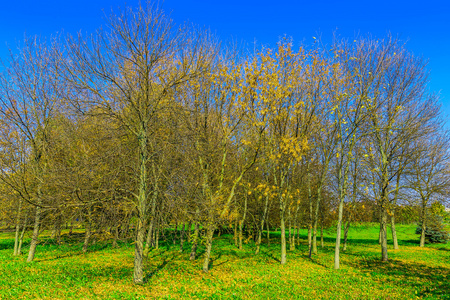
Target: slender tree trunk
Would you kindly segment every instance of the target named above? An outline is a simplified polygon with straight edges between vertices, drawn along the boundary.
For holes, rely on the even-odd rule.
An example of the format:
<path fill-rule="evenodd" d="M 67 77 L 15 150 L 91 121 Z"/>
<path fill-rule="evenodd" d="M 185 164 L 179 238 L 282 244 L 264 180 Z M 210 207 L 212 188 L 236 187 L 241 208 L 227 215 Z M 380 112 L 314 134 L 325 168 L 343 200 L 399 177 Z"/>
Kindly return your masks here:
<path fill-rule="evenodd" d="M 84 254 L 85 253 L 86 253 L 88 248 L 89 242 L 91 235 L 91 227 L 90 218 L 86 221 L 85 236 L 85 237 L 82 250 Z"/>
<path fill-rule="evenodd" d="M 198 247 L 199 229 L 199 223 L 197 222 L 196 221 L 195 226 L 194 233 L 192 241 L 192 246 L 190 256 L 190 261 L 195 260 L 196 256 L 197 247 Z"/>
<path fill-rule="evenodd" d="M 326 172 L 323 172 L 318 183 L 317 190 L 317 196 L 314 214 L 314 217 L 312 229 L 313 230 L 312 235 L 313 233 L 312 242 L 312 252 L 310 249 L 310 258 L 311 256 L 311 251 L 313 254 L 317 254 L 317 226 L 319 218 L 319 211 L 321 203 L 322 193 L 321 191 L 324 183 L 325 182 L 325 178 Z M 324 167 L 328 167 L 329 161 L 329 157 L 328 155 L 324 163 Z M 310 203 L 310 207 L 313 204 L 311 203 Z M 311 211 L 311 207 L 310 208 Z"/>
<path fill-rule="evenodd" d="M 351 222 L 349 220 L 346 224 L 344 231 L 344 240 L 343 251 L 346 251 L 347 249 L 347 243 L 348 233 L 350 226 Z"/>
<path fill-rule="evenodd" d="M 16 223 L 15 236 L 14 249 L 13 256 L 17 256 L 19 255 L 18 250 L 19 239 L 20 233 L 20 219 L 17 219 Z"/>
<path fill-rule="evenodd" d="M 324 246 L 324 242 L 323 229 L 323 222 L 321 225 L 321 248 L 325 247 Z"/>
<path fill-rule="evenodd" d="M 260 250 L 260 248 L 262 237 L 262 233 L 263 229 L 260 227 L 259 226 L 258 230 L 256 242 L 256 247 L 255 254 L 259 254 Z"/>
<path fill-rule="evenodd" d="M 309 163 L 307 163 L 307 174 L 308 178 L 307 183 L 308 196 L 309 208 L 308 237 L 308 246 L 309 258 L 311 258 L 312 246 L 312 237 L 313 217 L 313 204 L 311 187 L 309 169 Z"/>
<path fill-rule="evenodd" d="M 337 230 L 337 234 L 335 248 L 335 258 L 334 269 L 339 269 L 340 265 L 340 252 L 341 234 L 343 215 L 344 202 L 346 193 L 346 182 L 348 171 L 350 165 L 350 161 L 348 158 L 346 165 L 345 170 L 342 170 L 342 168 L 339 168 L 338 178 L 339 184 L 339 194 L 340 192 L 339 200 L 338 217 Z"/>
<path fill-rule="evenodd" d="M 146 239 L 146 242 L 144 252 L 148 254 L 150 247 L 154 245 L 155 243 L 151 240 L 154 236 L 154 230 L 156 219 L 156 203 L 158 196 L 158 185 L 157 181 L 154 185 L 154 191 L 152 195 L 151 204 L 151 220 L 149 223 L 149 227 Z M 153 170 L 155 169 L 153 166 Z"/>
<path fill-rule="evenodd" d="M 39 206 L 36 206 L 35 211 L 35 216 L 34 227 L 32 235 L 32 238 L 29 251 L 27 262 L 29 262 L 33 261 L 35 255 L 36 247 L 38 242 L 38 238 L 40 229 L 41 209 Z M 40 200 L 39 203 L 40 205 Z"/>
<path fill-rule="evenodd" d="M 69 233 L 67 234 L 72 235 L 73 231 L 73 221 L 71 221 L 69 227 Z"/>
<path fill-rule="evenodd" d="M 242 250 L 243 248 L 243 244 L 242 246 L 243 240 L 243 228 L 246 217 L 247 211 L 248 196 L 246 195 L 245 194 L 244 201 L 244 211 L 242 217 L 242 218 L 239 223 L 239 250 Z"/>
<path fill-rule="evenodd" d="M 338 210 L 338 214 L 337 233 L 335 247 L 334 267 L 334 269 L 339 269 L 340 265 L 340 253 L 341 233 L 342 222 L 343 210 L 343 201 L 340 201 Z"/>
<path fill-rule="evenodd" d="M 139 284 L 143 284 L 144 282 L 143 267 L 143 253 L 145 233 L 145 220 L 139 218 L 138 221 L 136 241 L 135 246 L 134 269 L 133 280 L 134 278 L 134 283 Z"/>
<path fill-rule="evenodd" d="M 57 245 L 60 245 L 61 243 L 61 219 L 58 219 L 58 221 L 56 225 L 56 239 Z"/>
<path fill-rule="evenodd" d="M 289 242 L 290 250 L 291 251 L 295 250 L 295 245 L 292 244 L 292 226 L 291 213 L 289 207 L 288 210 L 288 238 Z"/>
<path fill-rule="evenodd" d="M 381 245 L 382 241 L 382 227 L 381 216 L 381 212 L 380 215 L 380 223 L 379 238 L 379 245 Z"/>
<path fill-rule="evenodd" d="M 159 249 L 159 243 L 161 226 L 159 222 L 158 221 L 155 235 L 155 249 Z"/>
<path fill-rule="evenodd" d="M 308 250 L 310 258 L 311 258 L 310 253 L 311 255 L 312 243 L 312 228 L 311 224 L 309 224 L 308 229 L 308 238 L 307 236 L 308 240 Z"/>
<path fill-rule="evenodd" d="M 115 226 L 114 233 L 114 237 L 112 245 L 113 248 L 117 248 L 118 247 L 118 243 L 117 243 L 119 236 L 119 229 L 120 225 L 116 225 L 118 226 Z"/>
<path fill-rule="evenodd" d="M 267 245 L 270 246 L 270 232 L 269 219 L 267 215 L 266 223 L 267 233 L 266 231 L 267 237 Z"/>
<path fill-rule="evenodd" d="M 293 251 L 294 251 L 296 247 L 295 234 L 295 224 L 294 227 L 292 229 L 292 233 L 290 245 L 290 250 Z"/>
<path fill-rule="evenodd" d="M 425 222 L 422 221 L 422 228 L 421 232 L 420 241 L 419 247 L 424 247 L 425 243 L 426 233 L 426 226 Z"/>
<path fill-rule="evenodd" d="M 154 218 L 149 222 L 149 226 L 146 238 L 145 248 L 144 249 L 144 253 L 148 253 L 150 249 L 150 246 L 154 245 L 153 240 L 152 242 L 152 238 L 154 235 Z"/>
<path fill-rule="evenodd" d="M 18 254 L 16 255 L 21 255 L 21 249 L 22 247 L 24 234 L 26 230 L 27 224 L 27 218 L 25 218 L 24 223 L 21 234 L 20 233 L 18 248 L 17 250 Z"/>
<path fill-rule="evenodd" d="M 280 214 L 280 219 L 281 239 L 281 261 L 280 261 L 282 265 L 286 263 L 286 239 L 285 224 L 284 213 L 285 215 L 284 208 L 284 204 L 281 205 Z"/>
<path fill-rule="evenodd" d="M 20 228 L 21 214 L 22 200 L 19 200 L 18 208 L 17 212 L 16 221 L 15 240 L 14 247 L 14 251 L 13 255 L 16 256 L 20 255 L 19 254 L 18 248 L 19 242 Z"/>
<path fill-rule="evenodd" d="M 176 245 L 177 240 L 179 236 L 178 223 L 178 221 L 176 221 L 176 223 L 174 227 L 173 236 L 173 245 Z"/>
<path fill-rule="evenodd" d="M 191 229 L 192 225 L 192 221 L 190 220 L 188 224 L 187 233 L 187 238 L 188 242 L 191 242 L 192 228 Z"/>
<path fill-rule="evenodd" d="M 35 164 L 36 170 L 36 174 L 35 172 L 37 182 L 36 201 L 37 204 L 35 210 L 34 226 L 33 230 L 32 237 L 27 259 L 27 262 L 33 262 L 38 242 L 38 237 L 40 232 L 41 220 L 41 207 L 43 199 L 42 196 L 42 187 L 44 170 L 42 167 L 42 163 L 41 159 L 42 155 L 42 151 L 35 148 L 34 151 Z M 43 143 L 41 139 L 38 144 Z"/>
<path fill-rule="evenodd" d="M 313 229 L 312 246 L 312 252 L 313 254 L 317 254 L 318 250 L 317 252 L 317 223 L 315 222 Z"/>
<path fill-rule="evenodd" d="M 235 247 L 238 247 L 238 241 L 239 237 L 238 230 L 238 221 L 236 218 L 234 226 L 234 241 Z"/>
<path fill-rule="evenodd" d="M 179 252 L 183 252 L 183 248 L 185 239 L 187 223 L 186 224 L 182 224 L 182 229 L 180 233 L 180 245 Z"/>
<path fill-rule="evenodd" d="M 214 230 L 214 226 L 211 224 L 210 224 L 207 229 L 206 238 L 206 248 L 204 260 L 203 265 L 203 270 L 204 272 L 208 272 L 210 268 L 210 259 L 212 246 Z"/>
<path fill-rule="evenodd" d="M 387 212 L 385 207 L 383 206 L 382 205 L 381 212 L 381 229 L 380 227 L 381 235 L 381 244 L 382 256 L 382 260 L 383 262 L 388 261 L 388 257 L 387 240 Z"/>
<path fill-rule="evenodd" d="M 135 243 L 134 268 L 133 275 L 133 282 L 136 284 L 144 284 L 143 261 L 143 256 L 145 233 L 145 224 L 147 217 L 148 192 L 147 181 L 147 175 L 148 149 L 149 143 L 147 133 L 148 125 L 144 119 L 140 125 L 138 137 L 139 146 L 139 185 L 137 201 L 137 208 L 138 216 L 137 231 Z"/>
<path fill-rule="evenodd" d="M 426 235 L 426 215 L 426 204 L 423 204 L 422 207 L 422 219 L 421 226 L 422 230 L 421 231 L 420 242 L 419 247 L 424 247 L 425 243 Z"/>
<path fill-rule="evenodd" d="M 300 202 L 298 202 L 296 208 L 294 223 L 293 237 L 293 241 L 294 247 L 295 249 L 295 245 L 299 245 L 298 241 L 299 235 L 299 218 Z"/>
<path fill-rule="evenodd" d="M 264 223 L 266 222 L 266 218 L 268 210 L 269 196 L 270 195 L 266 195 L 265 205 L 264 206 L 263 215 L 261 220 L 260 225 L 257 242 L 256 245 L 257 246 L 255 254 L 259 254 L 260 250 L 261 241 L 262 237 L 262 233 L 264 229 Z"/>
<path fill-rule="evenodd" d="M 318 192 L 316 203 L 312 232 L 312 251 L 309 252 L 312 252 L 313 254 L 317 254 L 317 226 L 319 217 L 319 213 L 321 198 L 321 187 L 319 187 L 317 192 Z M 323 183 L 318 183 L 321 184 Z"/>
<path fill-rule="evenodd" d="M 393 241 L 394 250 L 398 250 L 399 249 L 397 236 L 396 234 L 395 219 L 395 215 L 394 213 L 391 217 L 391 229 Z"/>

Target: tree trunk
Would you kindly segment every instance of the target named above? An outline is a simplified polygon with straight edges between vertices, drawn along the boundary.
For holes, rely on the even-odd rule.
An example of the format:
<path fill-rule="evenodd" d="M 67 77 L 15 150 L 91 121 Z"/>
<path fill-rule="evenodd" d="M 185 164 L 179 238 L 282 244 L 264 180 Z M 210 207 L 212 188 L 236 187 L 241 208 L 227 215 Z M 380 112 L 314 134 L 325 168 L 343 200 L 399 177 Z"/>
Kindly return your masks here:
<path fill-rule="evenodd" d="M 288 237 L 290 249 L 290 251 L 294 251 L 295 249 L 295 245 L 293 245 L 292 240 L 292 221 L 290 209 L 288 207 Z"/>
<path fill-rule="evenodd" d="M 137 231 L 135 243 L 134 269 L 133 274 L 133 282 L 136 284 L 144 284 L 143 269 L 143 253 L 145 234 L 145 224 L 147 217 L 148 192 L 147 181 L 147 177 L 148 149 L 149 143 L 147 134 L 148 126 L 145 120 L 142 120 L 137 138 L 139 145 L 139 183 L 137 201 L 137 208 L 138 218 Z"/>
<path fill-rule="evenodd" d="M 144 282 L 143 269 L 143 253 L 145 233 L 145 220 L 141 218 L 139 218 L 137 228 L 137 233 L 135 245 L 134 270 L 133 277 L 133 279 L 135 284 L 143 284 Z"/>
<path fill-rule="evenodd" d="M 266 222 L 266 218 L 268 210 L 269 196 L 270 195 L 266 195 L 266 199 L 264 207 L 263 214 L 260 224 L 259 232 L 258 233 L 258 237 L 256 245 L 257 247 L 255 253 L 255 254 L 259 254 L 260 250 L 261 241 L 262 237 L 262 233 L 264 229 L 264 223 Z"/>
<path fill-rule="evenodd" d="M 17 255 L 21 255 L 21 250 L 23 242 L 23 238 L 26 230 L 27 224 L 28 226 L 27 221 L 28 221 L 26 217 L 24 219 L 23 229 L 22 227 L 22 232 L 20 233 L 18 246 L 17 251 Z"/>
<path fill-rule="evenodd" d="M 324 242 L 323 229 L 323 222 L 321 225 L 321 248 L 325 247 L 324 246 Z"/>
<path fill-rule="evenodd" d="M 291 230 L 291 225 L 289 229 L 290 243 L 290 251 L 294 251 L 295 249 L 295 228 L 292 228 Z M 292 229 L 292 233 L 291 231 Z"/>
<path fill-rule="evenodd" d="M 349 220 L 346 224 L 344 231 L 344 240 L 343 251 L 346 251 L 347 249 L 347 243 L 348 233 L 350 226 L 350 222 Z"/>
<path fill-rule="evenodd" d="M 260 250 L 261 241 L 262 239 L 262 230 L 264 229 L 258 228 L 258 230 L 256 242 L 256 247 L 255 254 L 259 254 Z"/>
<path fill-rule="evenodd" d="M 242 246 L 243 240 L 243 228 L 246 217 L 247 211 L 248 195 L 245 195 L 244 200 L 244 210 L 242 218 L 239 223 L 239 250 L 242 250 L 243 248 L 243 244 Z"/>
<path fill-rule="evenodd" d="M 192 221 L 190 220 L 188 224 L 186 235 L 187 235 L 187 241 L 190 242 L 191 242 L 192 226 Z"/>
<path fill-rule="evenodd" d="M 85 252 L 86 254 L 89 243 L 89 242 L 91 235 L 91 226 L 90 221 L 87 221 L 85 227 L 86 225 L 85 232 L 85 237 L 82 250 L 84 254 Z"/>
<path fill-rule="evenodd" d="M 61 221 L 62 220 L 58 219 L 58 223 L 56 225 L 56 241 L 59 246 L 61 243 Z"/>
<path fill-rule="evenodd" d="M 18 209 L 16 219 L 16 223 L 15 238 L 14 247 L 14 251 L 13 255 L 16 256 L 17 256 L 20 254 L 18 250 L 19 241 L 20 229 L 20 225 L 21 217 L 20 219 L 21 214 L 22 200 L 19 200 Z"/>
<path fill-rule="evenodd" d="M 382 260 L 383 262 L 388 261 L 388 257 L 387 240 L 387 212 L 385 207 L 383 206 L 382 205 L 381 212 L 381 229 L 380 227 L 381 235 L 381 244 L 382 256 Z"/>
<path fill-rule="evenodd" d="M 334 269 L 339 269 L 340 265 L 340 253 L 341 233 L 342 222 L 343 210 L 343 201 L 340 201 L 338 210 L 338 214 L 337 233 L 335 247 L 334 267 Z"/>
<path fill-rule="evenodd" d="M 155 235 L 155 249 L 159 249 L 159 245 L 160 233 L 160 225 L 158 221 Z"/>
<path fill-rule="evenodd" d="M 242 250 L 243 246 L 242 243 L 243 245 L 243 220 L 240 220 L 239 223 L 239 231 L 238 238 L 239 236 L 238 249 L 241 250 Z"/>
<path fill-rule="evenodd" d="M 381 245 L 382 241 L 382 232 L 381 227 L 382 229 L 381 221 L 381 217 L 380 218 L 380 224 L 379 237 L 378 242 L 379 240 L 379 245 Z M 381 216 L 381 213 L 380 215 Z"/>
<path fill-rule="evenodd" d="M 424 247 L 425 243 L 426 233 L 426 226 L 425 222 L 422 222 L 422 228 L 421 232 L 420 241 L 419 247 Z"/>
<path fill-rule="evenodd" d="M 424 247 L 425 243 L 426 233 L 426 205 L 422 205 L 422 219 L 421 226 L 422 230 L 421 231 L 420 242 L 419 247 Z"/>
<path fill-rule="evenodd" d="M 180 235 L 180 245 L 179 252 L 183 252 L 183 248 L 185 239 L 186 231 L 187 225 L 188 227 L 187 222 L 186 224 L 182 225 L 182 229 Z"/>
<path fill-rule="evenodd" d="M 199 230 L 199 224 L 197 221 L 195 224 L 194 235 L 192 240 L 192 244 L 190 256 L 190 261 L 195 260 L 196 256 L 196 251 L 198 246 Z"/>
<path fill-rule="evenodd" d="M 311 224 L 309 224 L 308 229 L 308 252 L 311 253 L 312 243 L 312 228 Z"/>
<path fill-rule="evenodd" d="M 236 218 L 234 226 L 234 241 L 235 247 L 238 247 L 238 241 L 239 237 L 238 230 L 238 221 Z"/>
<path fill-rule="evenodd" d="M 317 254 L 318 250 L 317 252 L 317 222 L 314 222 L 313 232 L 312 243 L 312 252 L 313 254 Z"/>
<path fill-rule="evenodd" d="M 32 262 L 34 258 L 37 244 L 38 243 L 38 239 L 40 228 L 41 208 L 38 206 L 36 206 L 35 211 L 35 219 L 33 233 L 28 256 L 27 261 L 28 262 Z M 40 200 L 39 203 L 40 205 Z"/>
<path fill-rule="evenodd" d="M 153 227 L 154 223 L 154 218 L 149 222 L 149 226 L 146 238 L 145 248 L 144 249 L 144 253 L 148 253 L 150 249 L 150 246 L 154 245 L 153 240 L 152 242 L 152 238 L 154 235 L 154 231 Z"/>
<path fill-rule="evenodd" d="M 313 254 L 317 254 L 317 227 L 319 215 L 319 211 L 321 199 L 321 187 L 319 187 L 317 193 L 318 191 L 318 195 L 317 197 L 315 210 L 314 217 L 312 232 L 312 251 L 309 252 L 312 252 Z M 311 258 L 311 253 L 310 256 Z"/>
<path fill-rule="evenodd" d="M 396 236 L 395 220 L 395 216 L 394 213 L 391 217 L 391 229 L 393 241 L 394 250 L 398 250 L 399 249 L 397 235 Z"/>
<path fill-rule="evenodd" d="M 117 248 L 118 247 L 117 240 L 118 242 L 119 233 L 119 229 L 120 225 L 116 225 L 118 226 L 115 226 L 114 233 L 114 237 L 112 245 L 113 248 Z"/>
<path fill-rule="evenodd" d="M 154 230 L 156 219 L 156 203 L 158 195 L 158 185 L 156 182 L 154 185 L 154 191 L 152 195 L 151 204 L 151 220 L 149 223 L 149 227 L 146 239 L 145 250 L 144 248 L 144 253 L 148 254 L 150 247 L 155 245 L 154 241 L 154 237 L 155 235 Z"/>
<path fill-rule="evenodd" d="M 283 206 L 280 210 L 280 220 L 281 238 L 281 263 L 283 266 L 286 262 L 286 237 L 285 226 L 284 213 L 284 209 Z"/>
<path fill-rule="evenodd" d="M 210 268 L 210 260 L 212 244 L 214 231 L 214 226 L 211 224 L 210 224 L 207 229 L 206 240 L 206 247 L 204 260 L 203 265 L 203 270 L 204 272 L 208 272 Z"/>

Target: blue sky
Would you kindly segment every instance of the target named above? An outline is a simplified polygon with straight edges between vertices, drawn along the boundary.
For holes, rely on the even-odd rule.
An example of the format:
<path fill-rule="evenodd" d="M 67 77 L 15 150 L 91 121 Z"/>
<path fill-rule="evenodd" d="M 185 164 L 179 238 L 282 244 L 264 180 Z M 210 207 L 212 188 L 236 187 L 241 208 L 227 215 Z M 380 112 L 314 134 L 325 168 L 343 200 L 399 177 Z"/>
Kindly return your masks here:
<path fill-rule="evenodd" d="M 370 35 L 381 39 L 389 32 L 407 42 L 406 47 L 416 55 L 428 60 L 431 73 L 430 89 L 440 93 L 444 114 L 448 120 L 450 113 L 450 3 L 442 0 L 414 1 L 363 1 L 345 1 L 341 0 L 327 1 L 288 1 L 284 0 L 264 1 L 246 1 L 242 0 L 214 1 L 166 0 L 159 5 L 179 24 L 188 21 L 215 32 L 222 41 L 247 42 L 250 48 L 255 41 L 259 45 L 273 46 L 281 36 L 288 35 L 297 43 L 310 44 L 313 36 L 320 36 L 325 43 L 330 42 L 334 30 L 342 37 L 351 38 Z M 9 48 L 15 49 L 17 42 L 23 40 L 24 34 L 47 36 L 63 31 L 73 33 L 78 31 L 91 32 L 106 22 L 105 18 L 112 9 L 125 6 L 138 6 L 139 0 L 120 1 L 116 0 L 14 0 L 0 0 L 0 58 L 7 58 Z M 446 125 L 450 128 L 450 120 Z"/>

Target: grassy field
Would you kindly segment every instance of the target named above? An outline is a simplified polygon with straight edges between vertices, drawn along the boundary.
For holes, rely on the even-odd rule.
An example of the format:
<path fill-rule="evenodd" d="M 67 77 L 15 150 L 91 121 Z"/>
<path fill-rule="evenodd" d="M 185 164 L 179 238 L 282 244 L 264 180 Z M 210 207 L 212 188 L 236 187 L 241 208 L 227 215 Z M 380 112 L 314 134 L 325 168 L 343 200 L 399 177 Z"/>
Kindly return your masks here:
<path fill-rule="evenodd" d="M 301 245 L 294 251 L 288 251 L 288 263 L 282 267 L 279 263 L 279 245 L 274 242 L 280 240 L 274 234 L 270 247 L 263 245 L 261 255 L 254 255 L 254 245 L 249 243 L 240 251 L 234 247 L 232 236 L 226 235 L 214 239 L 212 269 L 208 274 L 201 271 L 202 260 L 189 261 L 188 252 L 179 253 L 177 247 L 162 243 L 162 248 L 151 251 L 146 263 L 146 284 L 142 286 L 132 285 L 133 258 L 134 250 L 133 245 L 123 244 L 114 249 L 106 242 L 93 244 L 88 253 L 82 254 L 80 242 L 66 240 L 61 246 L 44 241 L 38 246 L 35 262 L 26 263 L 26 255 L 13 257 L 13 233 L 0 233 L 0 299 L 450 299 L 450 244 L 429 245 L 421 250 L 417 245 L 418 236 L 414 234 L 414 225 L 398 225 L 400 250 L 389 249 L 390 262 L 380 263 L 380 248 L 378 244 L 378 231 L 376 227 L 367 225 L 351 229 L 349 236 L 349 247 L 341 256 L 341 270 L 333 270 L 334 241 L 332 230 L 325 235 L 325 245 L 312 260 L 307 257 L 306 231 L 302 231 Z M 198 252 L 202 254 L 203 248 Z"/>

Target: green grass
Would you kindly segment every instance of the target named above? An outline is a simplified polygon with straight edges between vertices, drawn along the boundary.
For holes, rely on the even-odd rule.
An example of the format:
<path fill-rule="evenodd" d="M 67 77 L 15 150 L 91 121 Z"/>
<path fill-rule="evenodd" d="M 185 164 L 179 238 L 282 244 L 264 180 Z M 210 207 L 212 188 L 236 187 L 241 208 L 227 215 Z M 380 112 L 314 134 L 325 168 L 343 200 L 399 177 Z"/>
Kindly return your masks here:
<path fill-rule="evenodd" d="M 178 248 L 163 242 L 161 249 L 151 251 L 146 262 L 146 284 L 139 286 L 132 285 L 134 245 L 122 244 L 114 250 L 107 242 L 99 242 L 91 246 L 87 254 L 81 252 L 82 245 L 76 241 L 67 241 L 59 246 L 47 241 L 38 246 L 35 261 L 26 264 L 26 255 L 13 258 L 13 233 L 0 233 L 0 299 L 416 299 L 450 299 L 450 244 L 429 245 L 422 249 L 418 247 L 418 236 L 414 234 L 414 225 L 398 225 L 400 250 L 389 249 L 390 262 L 384 263 L 380 262 L 380 248 L 378 244 L 378 228 L 368 225 L 350 229 L 348 250 L 341 254 L 341 270 L 333 270 L 334 240 L 332 231 L 325 233 L 325 248 L 319 248 L 319 253 L 309 260 L 307 254 L 306 231 L 301 231 L 301 243 L 295 251 L 288 251 L 288 263 L 282 267 L 279 263 L 279 244 L 274 243 L 280 238 L 273 233 L 270 247 L 263 245 L 261 255 L 254 255 L 254 244 L 245 244 L 243 251 L 234 248 L 232 236 L 226 235 L 214 239 L 211 272 L 205 273 L 201 272 L 202 258 L 189 262 L 189 251 L 178 253 Z M 200 247 L 199 255 L 205 251 Z"/>

